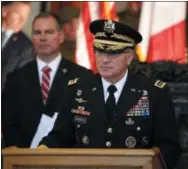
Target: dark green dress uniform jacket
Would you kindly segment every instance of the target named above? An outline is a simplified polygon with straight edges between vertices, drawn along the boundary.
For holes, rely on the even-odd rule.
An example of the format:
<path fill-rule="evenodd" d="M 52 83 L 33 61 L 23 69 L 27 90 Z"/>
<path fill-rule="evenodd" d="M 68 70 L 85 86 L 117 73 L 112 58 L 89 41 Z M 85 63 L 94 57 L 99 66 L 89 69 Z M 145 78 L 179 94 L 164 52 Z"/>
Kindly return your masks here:
<path fill-rule="evenodd" d="M 79 148 L 151 148 L 156 146 L 160 148 L 163 157 L 167 165 L 170 169 L 174 166 L 179 155 L 179 148 L 177 138 L 177 131 L 174 113 L 171 99 L 168 94 L 168 89 L 163 82 L 158 81 L 154 82 L 151 82 L 146 78 L 139 75 L 133 74 L 129 71 L 127 80 L 117 104 L 117 107 L 112 121 L 109 122 L 105 111 L 105 105 L 101 78 L 98 74 L 92 80 L 88 79 L 84 82 L 79 81 L 68 86 L 72 88 L 72 97 L 70 101 L 70 109 L 61 114 L 56 122 L 54 129 L 47 138 L 44 139 L 41 144 L 45 144 L 50 147 L 54 147 L 71 146 Z M 75 142 L 71 140 L 71 137 L 75 138 Z"/>

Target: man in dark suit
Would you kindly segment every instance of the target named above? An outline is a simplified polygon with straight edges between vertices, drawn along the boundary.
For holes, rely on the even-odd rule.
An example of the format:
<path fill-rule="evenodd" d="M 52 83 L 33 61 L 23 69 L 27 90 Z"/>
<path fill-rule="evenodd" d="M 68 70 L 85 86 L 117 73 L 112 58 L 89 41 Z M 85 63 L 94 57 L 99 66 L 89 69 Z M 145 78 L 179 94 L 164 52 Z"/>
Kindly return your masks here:
<path fill-rule="evenodd" d="M 64 59 L 63 59 L 60 53 L 60 45 L 64 39 L 64 35 L 61 29 L 61 24 L 58 18 L 54 15 L 50 13 L 42 13 L 36 16 L 32 24 L 32 39 L 35 51 L 37 52 L 36 60 L 29 63 L 23 67 L 8 75 L 7 82 L 2 97 L 2 126 L 4 138 L 6 145 L 10 147 L 36 147 L 36 145 L 32 146 L 32 143 L 35 135 L 39 129 L 43 119 L 51 119 L 60 111 L 60 107 L 67 104 L 68 90 L 68 85 L 69 81 L 73 84 L 78 82 L 81 76 L 86 76 L 92 72 L 88 70 Z M 44 120 L 47 129 L 49 127 Z"/>
<path fill-rule="evenodd" d="M 128 68 L 135 54 L 134 50 L 137 43 L 141 42 L 142 37 L 137 31 L 126 25 L 110 20 L 98 20 L 91 23 L 90 30 L 95 36 L 94 43 L 94 47 L 96 55 L 96 62 L 99 73 L 89 80 L 84 80 L 70 86 L 71 90 L 72 99 L 68 108 L 64 110 L 67 114 L 62 113 L 57 120 L 54 128 L 48 136 L 43 139 L 40 147 L 57 147 L 70 146 L 69 143 L 72 143 L 72 147 L 87 148 L 146 148 L 159 147 L 168 169 L 172 169 L 176 162 L 179 155 L 179 147 L 177 139 L 177 131 L 172 103 L 168 93 L 168 89 L 165 83 L 158 80 L 154 82 L 142 76 L 133 73 Z M 68 133 L 67 130 L 73 133 Z"/>
<path fill-rule="evenodd" d="M 32 44 L 31 42 L 21 30 L 26 22 L 28 18 L 31 8 L 31 3 L 29 2 L 15 2 L 11 1 L 7 2 L 3 1 L 2 4 L 2 30 L 1 34 L 2 40 L 2 48 L 1 55 L 2 81 L 1 88 L 3 92 L 4 88 L 4 87 L 8 73 L 12 72 L 16 69 L 21 67 L 33 59 L 34 59 L 34 53 L 32 49 Z"/>

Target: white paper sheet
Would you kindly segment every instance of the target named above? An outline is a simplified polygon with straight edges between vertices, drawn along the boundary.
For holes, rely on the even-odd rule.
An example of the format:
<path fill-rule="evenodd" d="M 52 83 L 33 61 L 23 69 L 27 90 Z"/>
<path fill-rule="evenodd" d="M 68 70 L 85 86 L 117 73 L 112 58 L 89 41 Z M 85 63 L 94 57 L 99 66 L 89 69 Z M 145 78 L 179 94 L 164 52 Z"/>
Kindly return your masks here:
<path fill-rule="evenodd" d="M 53 129 L 55 121 L 56 121 L 58 114 L 58 112 L 55 112 L 53 116 L 54 117 L 50 117 L 44 114 L 42 116 L 36 132 L 31 143 L 30 148 L 37 148 L 39 144 L 39 143 L 42 139 L 43 137 L 47 136 L 52 129 Z"/>

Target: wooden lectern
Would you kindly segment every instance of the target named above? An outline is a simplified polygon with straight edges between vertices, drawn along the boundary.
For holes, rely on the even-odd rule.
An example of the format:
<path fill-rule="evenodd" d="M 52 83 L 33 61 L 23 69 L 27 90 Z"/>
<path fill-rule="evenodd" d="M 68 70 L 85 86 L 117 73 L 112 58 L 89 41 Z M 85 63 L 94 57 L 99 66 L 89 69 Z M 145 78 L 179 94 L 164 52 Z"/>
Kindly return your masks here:
<path fill-rule="evenodd" d="M 2 151 L 3 157 L 3 169 L 164 169 L 164 165 L 160 158 L 158 149 L 99 149 L 5 149 Z"/>

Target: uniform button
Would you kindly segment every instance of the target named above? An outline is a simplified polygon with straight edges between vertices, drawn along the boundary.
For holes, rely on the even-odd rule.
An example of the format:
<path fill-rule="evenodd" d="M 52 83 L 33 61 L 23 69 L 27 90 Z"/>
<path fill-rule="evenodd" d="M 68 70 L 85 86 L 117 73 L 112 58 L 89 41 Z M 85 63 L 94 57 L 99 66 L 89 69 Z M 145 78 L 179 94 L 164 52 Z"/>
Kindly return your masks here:
<path fill-rule="evenodd" d="M 113 129 L 112 128 L 108 128 L 107 132 L 110 133 L 114 132 L 113 131 Z"/>
<path fill-rule="evenodd" d="M 109 141 L 106 142 L 106 147 L 111 147 L 111 142 Z"/>
<path fill-rule="evenodd" d="M 77 128 L 80 128 L 80 124 L 79 125 L 78 123 Z"/>
<path fill-rule="evenodd" d="M 137 129 L 137 131 L 141 131 L 141 127 L 138 126 Z"/>

